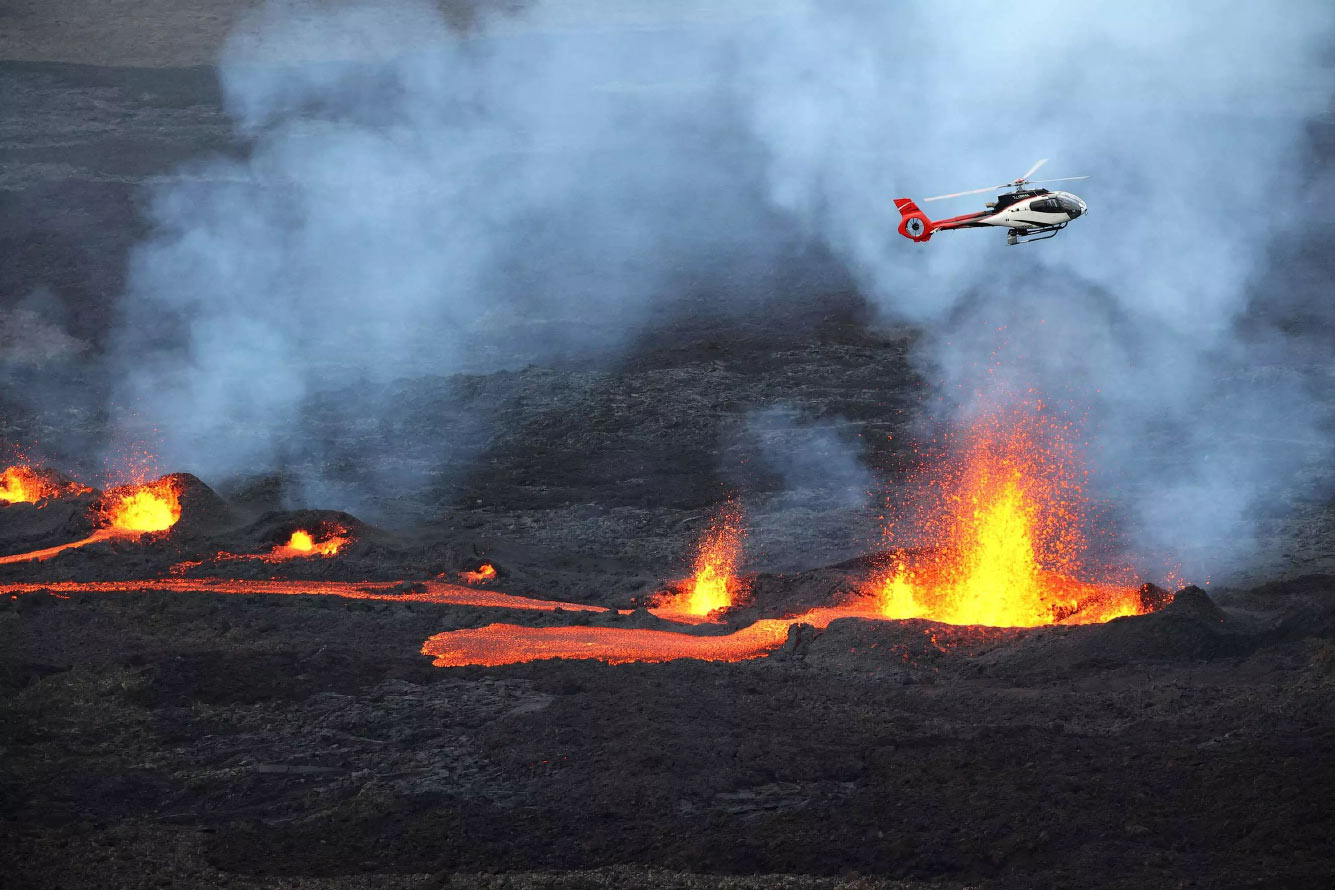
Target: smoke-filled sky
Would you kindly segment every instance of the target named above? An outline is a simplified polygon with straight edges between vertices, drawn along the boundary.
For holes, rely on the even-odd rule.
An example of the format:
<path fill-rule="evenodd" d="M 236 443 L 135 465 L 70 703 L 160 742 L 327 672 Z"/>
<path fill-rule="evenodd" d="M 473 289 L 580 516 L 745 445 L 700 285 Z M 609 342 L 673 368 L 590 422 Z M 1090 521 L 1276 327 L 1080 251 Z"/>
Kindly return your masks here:
<path fill-rule="evenodd" d="M 479 18 L 465 35 L 451 28 L 430 3 L 273 3 L 240 25 L 219 62 L 227 110 L 253 147 L 246 159 L 202 159 L 152 196 L 153 237 L 134 252 L 116 361 L 122 436 L 159 439 L 163 464 L 214 479 L 281 466 L 312 447 L 294 422 L 311 393 L 364 380 L 516 367 L 562 355 L 613 356 L 685 288 L 760 280 L 800 242 L 826 245 L 886 320 L 911 321 L 927 331 L 918 363 L 940 389 L 943 418 L 965 417 L 1002 388 L 1036 389 L 1085 413 L 1098 479 L 1130 505 L 1129 529 L 1144 554 L 1182 556 L 1246 549 L 1247 517 L 1266 497 L 1292 488 L 1297 468 L 1328 457 L 1328 421 L 1312 388 L 1330 384 L 1331 349 L 1265 323 L 1275 246 L 1317 220 L 1329 230 L 1329 181 L 1313 182 L 1305 152 L 1306 121 L 1330 109 L 1333 7 L 1327 3 L 1256 4 L 875 2 L 694 4 L 558 3 Z M 1045 156 L 1047 176 L 1092 175 L 1076 187 L 1091 211 L 1055 240 L 1009 249 L 1000 230 L 940 234 L 923 246 L 899 238 L 893 198 L 955 191 L 1008 181 Z M 968 199 L 924 206 L 937 217 L 976 209 Z M 347 423 L 367 423 L 379 406 L 347 404 Z"/>

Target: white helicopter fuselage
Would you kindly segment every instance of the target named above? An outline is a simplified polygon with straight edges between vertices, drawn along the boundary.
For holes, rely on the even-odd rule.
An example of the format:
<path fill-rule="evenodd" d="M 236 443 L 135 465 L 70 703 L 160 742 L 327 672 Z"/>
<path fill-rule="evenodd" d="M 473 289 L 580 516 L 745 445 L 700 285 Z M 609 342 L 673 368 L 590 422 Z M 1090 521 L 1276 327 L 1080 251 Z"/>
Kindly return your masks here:
<path fill-rule="evenodd" d="M 1051 227 L 1065 224 L 1086 213 L 1088 209 L 1086 202 L 1070 192 L 1056 191 L 1027 197 L 1013 203 L 994 213 L 978 218 L 974 223 L 1022 230 Z"/>

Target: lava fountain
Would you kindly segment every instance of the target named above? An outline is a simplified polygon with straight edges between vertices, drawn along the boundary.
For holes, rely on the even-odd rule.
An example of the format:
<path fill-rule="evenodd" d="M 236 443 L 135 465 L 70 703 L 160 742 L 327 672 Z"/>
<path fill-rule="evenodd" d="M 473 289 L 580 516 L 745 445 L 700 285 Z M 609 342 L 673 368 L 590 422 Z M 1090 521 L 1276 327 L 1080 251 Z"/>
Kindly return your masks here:
<path fill-rule="evenodd" d="M 736 568 L 740 560 L 745 535 L 740 507 L 730 499 L 715 516 L 697 548 L 693 577 L 677 583 L 673 591 L 660 595 L 651 606 L 650 611 L 658 617 L 681 623 L 703 623 L 713 621 L 716 614 L 730 608 L 742 599 L 746 592 L 746 583 L 736 575 Z"/>
<path fill-rule="evenodd" d="M 27 465 L 14 465 L 6 468 L 0 475 L 0 503 L 37 503 L 43 500 L 88 492 L 89 488 L 61 478 L 58 474 L 48 471 L 43 471 Z"/>
<path fill-rule="evenodd" d="M 181 513 L 178 485 L 175 481 L 168 477 L 153 482 L 123 486 L 105 493 L 99 506 L 95 509 L 93 519 L 100 527 L 86 538 L 40 550 L 0 557 L 0 565 L 33 561 L 43 561 L 63 552 L 114 538 L 167 531 L 179 520 Z"/>
<path fill-rule="evenodd" d="M 345 529 L 341 527 L 320 538 L 314 533 L 301 529 L 293 531 L 288 541 L 273 548 L 271 552 L 261 557 L 268 561 L 276 561 L 304 557 L 328 557 L 336 555 L 350 540 Z"/>
<path fill-rule="evenodd" d="M 1085 562 L 1089 544 L 1084 530 L 1090 512 L 1078 450 L 1071 442 L 1072 429 L 1040 403 L 981 416 L 960 438 L 959 459 L 934 466 L 925 476 L 924 508 L 917 525 L 934 547 L 914 557 L 902 555 L 878 584 L 882 616 L 889 618 L 924 618 L 950 624 L 1025 627 L 1059 623 L 1074 624 L 1098 623 L 1147 611 L 1130 569 L 1101 567 L 1096 570 L 1102 581 L 1080 580 L 1092 570 Z"/>
<path fill-rule="evenodd" d="M 480 584 L 487 583 L 495 579 L 499 572 L 491 562 L 483 562 L 475 569 L 460 572 L 460 578 L 466 582 L 472 584 Z"/>
<path fill-rule="evenodd" d="M 169 477 L 152 482 L 125 486 L 106 492 L 100 511 L 100 516 L 110 530 L 122 533 L 154 533 L 169 530 L 181 517 L 180 492 L 176 482 Z"/>

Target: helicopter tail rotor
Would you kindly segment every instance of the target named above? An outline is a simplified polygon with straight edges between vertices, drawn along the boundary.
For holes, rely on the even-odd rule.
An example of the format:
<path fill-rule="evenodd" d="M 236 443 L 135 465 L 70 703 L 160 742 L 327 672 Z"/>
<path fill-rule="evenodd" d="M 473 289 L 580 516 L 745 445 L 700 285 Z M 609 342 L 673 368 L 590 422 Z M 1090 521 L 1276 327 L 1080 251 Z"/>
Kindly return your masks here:
<path fill-rule="evenodd" d="M 903 236 L 917 242 L 924 242 L 930 240 L 935 227 L 933 223 L 912 199 L 902 198 L 894 200 L 896 207 L 900 210 L 902 218 L 898 231 Z"/>

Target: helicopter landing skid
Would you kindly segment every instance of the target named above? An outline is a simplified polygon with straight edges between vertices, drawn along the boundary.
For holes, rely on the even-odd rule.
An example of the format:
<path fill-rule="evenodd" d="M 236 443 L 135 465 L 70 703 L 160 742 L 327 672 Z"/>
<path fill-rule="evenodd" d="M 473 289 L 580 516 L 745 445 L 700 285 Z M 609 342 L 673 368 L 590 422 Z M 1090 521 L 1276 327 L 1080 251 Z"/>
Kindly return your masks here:
<path fill-rule="evenodd" d="M 1012 229 L 1008 230 L 1007 244 L 1012 246 L 1017 244 L 1040 240 L 1046 240 L 1052 238 L 1060 231 L 1066 227 L 1067 223 L 1062 223 L 1057 225 L 1031 229 Z"/>

